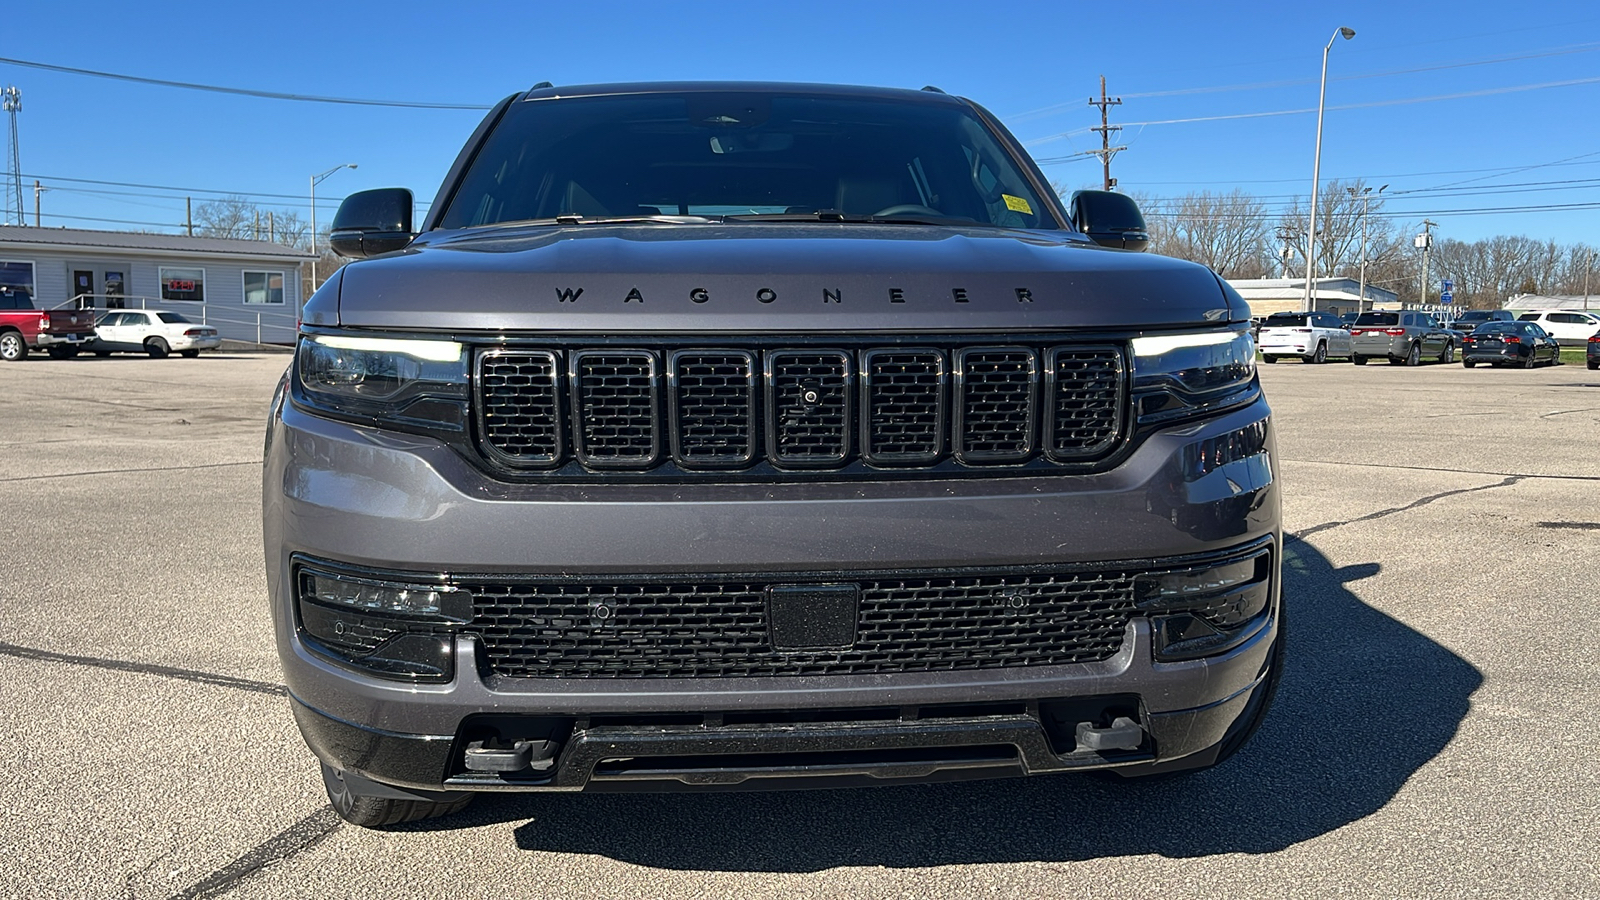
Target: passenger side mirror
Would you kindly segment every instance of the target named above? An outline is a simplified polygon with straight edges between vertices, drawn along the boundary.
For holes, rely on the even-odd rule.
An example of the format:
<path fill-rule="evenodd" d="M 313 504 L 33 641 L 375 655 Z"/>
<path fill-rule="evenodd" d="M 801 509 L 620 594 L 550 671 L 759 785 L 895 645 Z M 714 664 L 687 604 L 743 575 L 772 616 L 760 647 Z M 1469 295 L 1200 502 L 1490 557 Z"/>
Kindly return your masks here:
<path fill-rule="evenodd" d="M 1106 191 L 1083 190 L 1073 193 L 1070 202 L 1070 213 L 1073 225 L 1099 245 L 1142 252 L 1148 246 L 1149 236 L 1145 220 L 1135 201 L 1124 194 Z"/>
<path fill-rule="evenodd" d="M 347 196 L 337 211 L 330 234 L 330 244 L 335 252 L 346 257 L 360 259 L 404 248 L 416 236 L 412 229 L 414 199 L 411 190 L 400 188 L 385 188 L 358 192 Z"/>

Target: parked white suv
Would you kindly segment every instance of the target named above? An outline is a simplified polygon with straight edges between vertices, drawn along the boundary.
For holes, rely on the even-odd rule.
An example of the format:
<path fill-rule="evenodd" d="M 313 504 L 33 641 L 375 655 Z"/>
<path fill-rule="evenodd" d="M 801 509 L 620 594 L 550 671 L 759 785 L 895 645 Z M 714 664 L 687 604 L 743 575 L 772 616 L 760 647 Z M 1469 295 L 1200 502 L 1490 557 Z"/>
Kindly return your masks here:
<path fill-rule="evenodd" d="M 95 339 L 85 346 L 97 356 L 106 356 L 113 352 L 144 352 L 154 358 L 164 358 L 172 351 L 187 357 L 197 356 L 201 350 L 216 349 L 222 344 L 217 328 L 191 321 L 180 313 L 148 310 L 121 310 L 107 313 L 96 324 Z"/>
<path fill-rule="evenodd" d="M 1330 357 L 1349 358 L 1352 354 L 1350 332 L 1345 328 L 1337 315 L 1329 312 L 1279 312 L 1268 316 L 1263 322 L 1257 338 L 1258 347 L 1266 363 L 1275 363 L 1281 356 L 1298 356 L 1311 363 L 1323 363 Z"/>
<path fill-rule="evenodd" d="M 1540 326 L 1563 346 L 1584 346 L 1589 337 L 1600 331 L 1600 313 L 1577 310 L 1532 310 L 1523 313 L 1518 317 L 1520 321 L 1534 322 Z"/>

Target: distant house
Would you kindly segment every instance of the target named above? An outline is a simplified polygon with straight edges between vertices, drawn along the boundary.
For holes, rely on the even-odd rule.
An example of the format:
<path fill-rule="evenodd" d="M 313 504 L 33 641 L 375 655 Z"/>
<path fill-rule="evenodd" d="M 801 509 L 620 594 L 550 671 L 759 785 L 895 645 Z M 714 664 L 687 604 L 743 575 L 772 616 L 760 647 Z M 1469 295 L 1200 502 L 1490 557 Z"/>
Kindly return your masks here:
<path fill-rule="evenodd" d="M 180 312 L 192 320 L 216 326 L 224 338 L 275 343 L 293 343 L 301 300 L 301 268 L 313 259 L 310 253 L 269 241 L 206 238 L 177 235 L 0 225 L 0 288 L 27 294 L 40 309 L 74 306 L 82 308 L 148 308 Z"/>
<path fill-rule="evenodd" d="M 1535 309 L 1573 309 L 1600 312 L 1600 294 L 1592 295 L 1563 295 L 1517 294 L 1504 301 L 1503 308 L 1517 312 Z"/>
<path fill-rule="evenodd" d="M 1297 311 L 1304 308 L 1305 278 L 1270 278 L 1266 279 L 1228 279 L 1228 283 L 1249 303 L 1253 316 L 1263 316 L 1282 311 Z M 1339 314 L 1356 311 L 1361 300 L 1359 279 L 1344 277 L 1316 278 L 1313 285 L 1313 309 Z M 1377 287 L 1369 283 L 1366 288 L 1364 309 L 1390 309 L 1399 307 L 1398 293 Z"/>

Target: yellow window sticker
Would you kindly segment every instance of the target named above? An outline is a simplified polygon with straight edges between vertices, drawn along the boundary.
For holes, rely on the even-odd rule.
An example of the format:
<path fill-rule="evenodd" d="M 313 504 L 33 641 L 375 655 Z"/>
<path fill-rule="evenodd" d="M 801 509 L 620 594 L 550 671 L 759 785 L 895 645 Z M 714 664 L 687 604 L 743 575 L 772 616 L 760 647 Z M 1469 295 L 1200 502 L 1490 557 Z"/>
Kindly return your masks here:
<path fill-rule="evenodd" d="M 1006 206 L 1009 210 L 1029 215 L 1033 215 L 1033 211 L 1030 204 L 1026 199 L 1008 194 L 1002 194 Z"/>

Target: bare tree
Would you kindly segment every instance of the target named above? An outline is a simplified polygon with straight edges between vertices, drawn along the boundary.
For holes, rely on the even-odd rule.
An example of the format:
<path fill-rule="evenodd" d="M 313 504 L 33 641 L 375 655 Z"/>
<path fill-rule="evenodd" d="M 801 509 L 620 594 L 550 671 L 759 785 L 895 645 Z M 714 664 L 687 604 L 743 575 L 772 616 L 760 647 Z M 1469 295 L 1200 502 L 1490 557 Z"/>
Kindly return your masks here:
<path fill-rule="evenodd" d="M 207 237 L 247 240 L 271 240 L 289 247 L 309 248 L 309 228 L 296 212 L 285 210 L 269 210 L 240 195 L 231 195 L 220 199 L 205 202 L 195 207 L 193 217 L 197 234 Z"/>
<path fill-rule="evenodd" d="M 1335 179 L 1324 184 L 1318 203 L 1317 263 L 1315 270 L 1318 277 L 1339 276 L 1354 276 L 1359 272 L 1362 235 L 1362 218 L 1365 213 L 1368 238 L 1369 280 L 1371 275 L 1374 246 L 1387 248 L 1393 225 L 1383 213 L 1384 199 L 1371 194 L 1366 195 L 1366 202 L 1361 198 L 1368 185 L 1361 179 L 1348 182 Z M 1291 244 L 1297 255 L 1299 272 L 1303 277 L 1307 243 L 1307 212 L 1302 198 L 1296 198 L 1280 218 L 1277 230 L 1280 239 Z"/>
<path fill-rule="evenodd" d="M 1172 203 L 1169 211 L 1161 211 L 1169 234 L 1163 235 L 1166 254 L 1202 263 L 1224 277 L 1261 277 L 1266 271 L 1267 236 L 1268 228 L 1262 201 L 1239 189 L 1224 194 L 1205 191 L 1186 194 Z"/>

